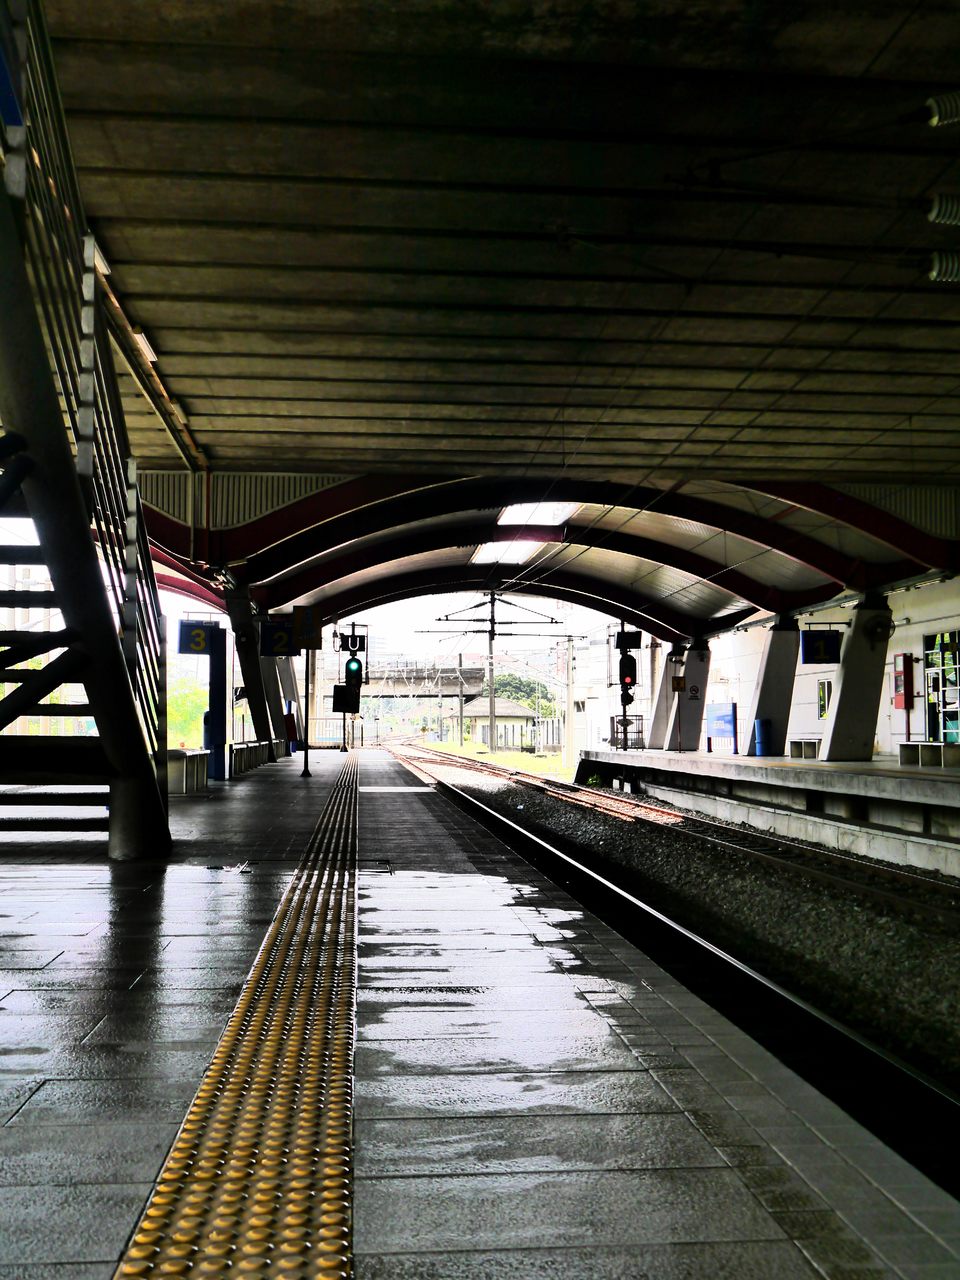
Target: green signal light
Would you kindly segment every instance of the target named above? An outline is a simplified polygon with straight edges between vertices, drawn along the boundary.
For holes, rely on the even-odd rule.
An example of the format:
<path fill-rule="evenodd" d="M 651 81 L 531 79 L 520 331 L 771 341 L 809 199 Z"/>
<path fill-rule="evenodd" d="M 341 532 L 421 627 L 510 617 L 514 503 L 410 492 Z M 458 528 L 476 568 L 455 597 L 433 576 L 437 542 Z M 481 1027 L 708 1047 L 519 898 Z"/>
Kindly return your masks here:
<path fill-rule="evenodd" d="M 347 687 L 359 692 L 363 682 L 363 666 L 361 660 L 355 656 L 351 656 L 345 663 L 344 672 L 344 680 Z"/>

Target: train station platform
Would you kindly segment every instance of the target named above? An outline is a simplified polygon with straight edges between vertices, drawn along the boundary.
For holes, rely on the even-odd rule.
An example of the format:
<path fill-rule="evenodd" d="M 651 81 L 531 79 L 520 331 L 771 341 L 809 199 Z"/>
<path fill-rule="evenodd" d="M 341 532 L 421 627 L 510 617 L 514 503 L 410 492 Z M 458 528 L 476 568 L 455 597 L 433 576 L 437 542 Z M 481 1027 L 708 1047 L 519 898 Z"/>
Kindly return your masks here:
<path fill-rule="evenodd" d="M 117 1276 L 350 1276 L 368 1280 L 679 1280 L 710 1279 L 947 1280 L 960 1274 L 960 1205 L 495 838 L 383 752 L 314 755 L 308 780 L 296 758 L 174 805 L 175 855 L 167 864 L 110 863 L 83 845 L 74 854 L 8 849 L 0 863 L 0 909 L 6 925 L 0 958 L 0 1280 L 99 1280 Z"/>
<path fill-rule="evenodd" d="M 877 757 L 867 762 L 830 762 L 792 757 L 752 757 L 715 752 L 630 751 L 592 750 L 583 752 L 576 781 L 584 783 L 594 778 L 728 821 L 740 822 L 847 852 L 960 876 L 960 767 L 901 765 L 896 757 Z"/>

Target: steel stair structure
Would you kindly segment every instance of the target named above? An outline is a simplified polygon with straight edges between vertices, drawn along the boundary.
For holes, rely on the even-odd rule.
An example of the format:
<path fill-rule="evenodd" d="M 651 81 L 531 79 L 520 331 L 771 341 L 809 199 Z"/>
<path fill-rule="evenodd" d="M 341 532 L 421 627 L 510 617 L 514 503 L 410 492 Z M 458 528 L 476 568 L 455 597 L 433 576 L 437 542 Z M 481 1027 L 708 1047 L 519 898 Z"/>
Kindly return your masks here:
<path fill-rule="evenodd" d="M 94 240 L 87 229 L 56 86 L 44 19 L 34 0 L 0 0 L 0 146 L 3 168 L 0 201 L 0 518 L 28 515 L 36 528 L 38 546 L 0 545 L 0 842 L 9 831 L 107 831 L 111 858 L 162 856 L 169 847 L 166 793 L 165 659 L 163 620 L 116 381 Z M 74 732 L 53 733 L 61 724 Z"/>

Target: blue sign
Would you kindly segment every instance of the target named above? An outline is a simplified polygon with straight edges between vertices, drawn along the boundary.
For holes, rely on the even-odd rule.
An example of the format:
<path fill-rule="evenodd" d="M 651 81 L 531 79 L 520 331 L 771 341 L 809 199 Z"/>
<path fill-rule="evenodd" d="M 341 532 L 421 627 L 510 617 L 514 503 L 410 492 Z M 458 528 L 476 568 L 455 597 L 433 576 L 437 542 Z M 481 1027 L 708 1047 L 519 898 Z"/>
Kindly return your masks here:
<path fill-rule="evenodd" d="M 23 125 L 23 116 L 20 101 L 19 76 L 14 54 L 0 46 L 0 121 L 8 127 L 18 127 Z"/>
<path fill-rule="evenodd" d="M 178 652 L 182 654 L 192 654 L 198 656 L 209 656 L 212 645 L 212 634 L 221 630 L 220 624 L 207 621 L 180 620 Z"/>
<path fill-rule="evenodd" d="M 737 703 L 726 703 L 724 704 L 708 704 L 706 708 L 707 730 L 707 736 L 713 738 L 732 738 L 736 737 Z"/>
<path fill-rule="evenodd" d="M 835 665 L 839 663 L 842 638 L 842 632 L 833 630 L 803 630 L 801 634 L 800 658 L 801 664 L 831 664 Z"/>
<path fill-rule="evenodd" d="M 296 656 L 300 654 L 301 650 L 294 640 L 292 616 L 285 620 L 264 619 L 260 625 L 260 654 L 267 657 Z"/>

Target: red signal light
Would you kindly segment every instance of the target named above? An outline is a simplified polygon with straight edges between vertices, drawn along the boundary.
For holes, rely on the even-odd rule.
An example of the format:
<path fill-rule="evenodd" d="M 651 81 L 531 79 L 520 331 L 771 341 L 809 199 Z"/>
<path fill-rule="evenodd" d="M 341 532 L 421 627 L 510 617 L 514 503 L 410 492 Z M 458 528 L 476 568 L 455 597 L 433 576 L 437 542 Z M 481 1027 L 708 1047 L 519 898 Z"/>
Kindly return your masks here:
<path fill-rule="evenodd" d="M 637 672 L 636 659 L 632 654 L 626 653 L 622 653 L 619 662 L 619 683 L 625 687 L 633 686 L 636 682 Z"/>

